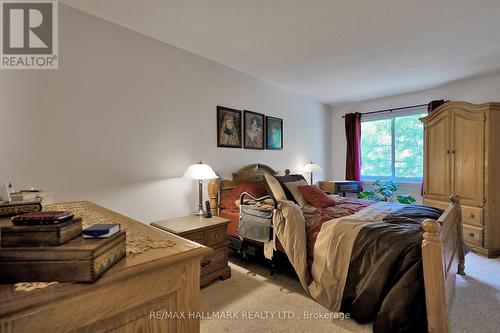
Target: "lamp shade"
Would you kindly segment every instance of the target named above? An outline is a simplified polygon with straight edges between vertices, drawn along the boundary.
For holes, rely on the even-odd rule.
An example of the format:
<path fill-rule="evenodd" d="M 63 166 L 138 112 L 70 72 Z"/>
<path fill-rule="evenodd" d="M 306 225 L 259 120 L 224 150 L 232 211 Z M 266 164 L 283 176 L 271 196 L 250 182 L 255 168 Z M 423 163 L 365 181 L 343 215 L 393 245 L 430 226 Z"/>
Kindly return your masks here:
<path fill-rule="evenodd" d="M 183 175 L 184 178 L 200 180 L 211 179 L 219 178 L 210 166 L 206 164 L 204 164 L 200 161 L 199 163 L 191 165 L 187 168 Z"/>
<path fill-rule="evenodd" d="M 320 172 L 322 171 L 321 167 L 317 164 L 314 164 L 313 162 L 309 162 L 311 163 L 306 164 L 303 170 L 305 172 L 309 173 L 316 172 Z"/>

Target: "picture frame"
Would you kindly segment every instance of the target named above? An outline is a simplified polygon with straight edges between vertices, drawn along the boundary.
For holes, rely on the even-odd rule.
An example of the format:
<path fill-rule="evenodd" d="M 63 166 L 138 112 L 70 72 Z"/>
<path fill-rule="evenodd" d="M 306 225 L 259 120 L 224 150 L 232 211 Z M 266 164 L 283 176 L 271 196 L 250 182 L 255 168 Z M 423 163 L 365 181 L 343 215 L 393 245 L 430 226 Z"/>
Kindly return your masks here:
<path fill-rule="evenodd" d="M 217 147 L 234 148 L 242 148 L 242 111 L 222 106 L 217 106 Z"/>
<path fill-rule="evenodd" d="M 266 116 L 266 148 L 269 150 L 283 150 L 283 119 L 270 116 Z"/>
<path fill-rule="evenodd" d="M 265 149 L 265 115 L 263 114 L 247 110 L 244 110 L 243 119 L 244 123 L 243 128 L 243 140 L 245 149 L 254 149 L 261 150 Z"/>

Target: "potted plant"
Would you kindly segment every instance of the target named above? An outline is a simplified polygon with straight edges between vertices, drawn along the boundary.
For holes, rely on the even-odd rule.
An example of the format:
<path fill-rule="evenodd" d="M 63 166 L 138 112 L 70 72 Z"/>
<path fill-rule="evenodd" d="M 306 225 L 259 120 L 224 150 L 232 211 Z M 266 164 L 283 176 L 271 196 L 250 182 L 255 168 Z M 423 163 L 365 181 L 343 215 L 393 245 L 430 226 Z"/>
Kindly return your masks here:
<path fill-rule="evenodd" d="M 394 201 L 394 192 L 399 191 L 399 186 L 394 182 L 390 180 L 388 181 L 383 181 L 380 179 L 378 179 L 373 183 L 374 189 L 373 191 L 363 191 L 358 194 L 358 198 L 370 200 L 390 202 Z M 409 195 L 396 195 L 396 200 L 403 204 L 413 204 L 416 200 L 413 196 Z"/>

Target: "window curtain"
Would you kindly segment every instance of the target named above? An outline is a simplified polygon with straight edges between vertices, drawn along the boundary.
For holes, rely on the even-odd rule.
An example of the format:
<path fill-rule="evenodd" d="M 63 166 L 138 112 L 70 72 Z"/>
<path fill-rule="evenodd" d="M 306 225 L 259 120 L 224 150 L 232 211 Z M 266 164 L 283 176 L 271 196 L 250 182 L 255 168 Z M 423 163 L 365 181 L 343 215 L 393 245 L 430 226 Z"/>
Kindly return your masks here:
<path fill-rule="evenodd" d="M 360 181 L 361 179 L 361 113 L 350 113 L 345 115 L 345 129 L 347 145 L 346 164 L 346 180 L 351 180 Z"/>
<path fill-rule="evenodd" d="M 442 100 L 434 100 L 430 102 L 429 102 L 427 106 L 427 110 L 428 114 L 432 113 L 435 109 L 442 105 L 446 103 L 448 101 Z M 424 182 L 422 179 L 421 190 L 421 194 L 423 197 L 424 193 Z"/>

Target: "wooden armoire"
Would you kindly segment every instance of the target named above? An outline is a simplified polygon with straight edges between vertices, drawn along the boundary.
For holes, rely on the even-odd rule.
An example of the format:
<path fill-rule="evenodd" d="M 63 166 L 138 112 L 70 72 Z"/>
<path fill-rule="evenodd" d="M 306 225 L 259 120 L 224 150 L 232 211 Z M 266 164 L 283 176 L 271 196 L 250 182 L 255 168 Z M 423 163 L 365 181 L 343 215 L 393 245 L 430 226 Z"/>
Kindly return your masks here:
<path fill-rule="evenodd" d="M 459 195 L 462 211 L 463 235 L 465 244 L 477 253 L 491 257 L 500 256 L 500 103 L 487 103 L 478 105 L 462 102 L 447 102 L 422 119 L 425 131 L 424 146 L 424 205 L 432 206 L 445 209 L 448 204 L 450 195 Z"/>

